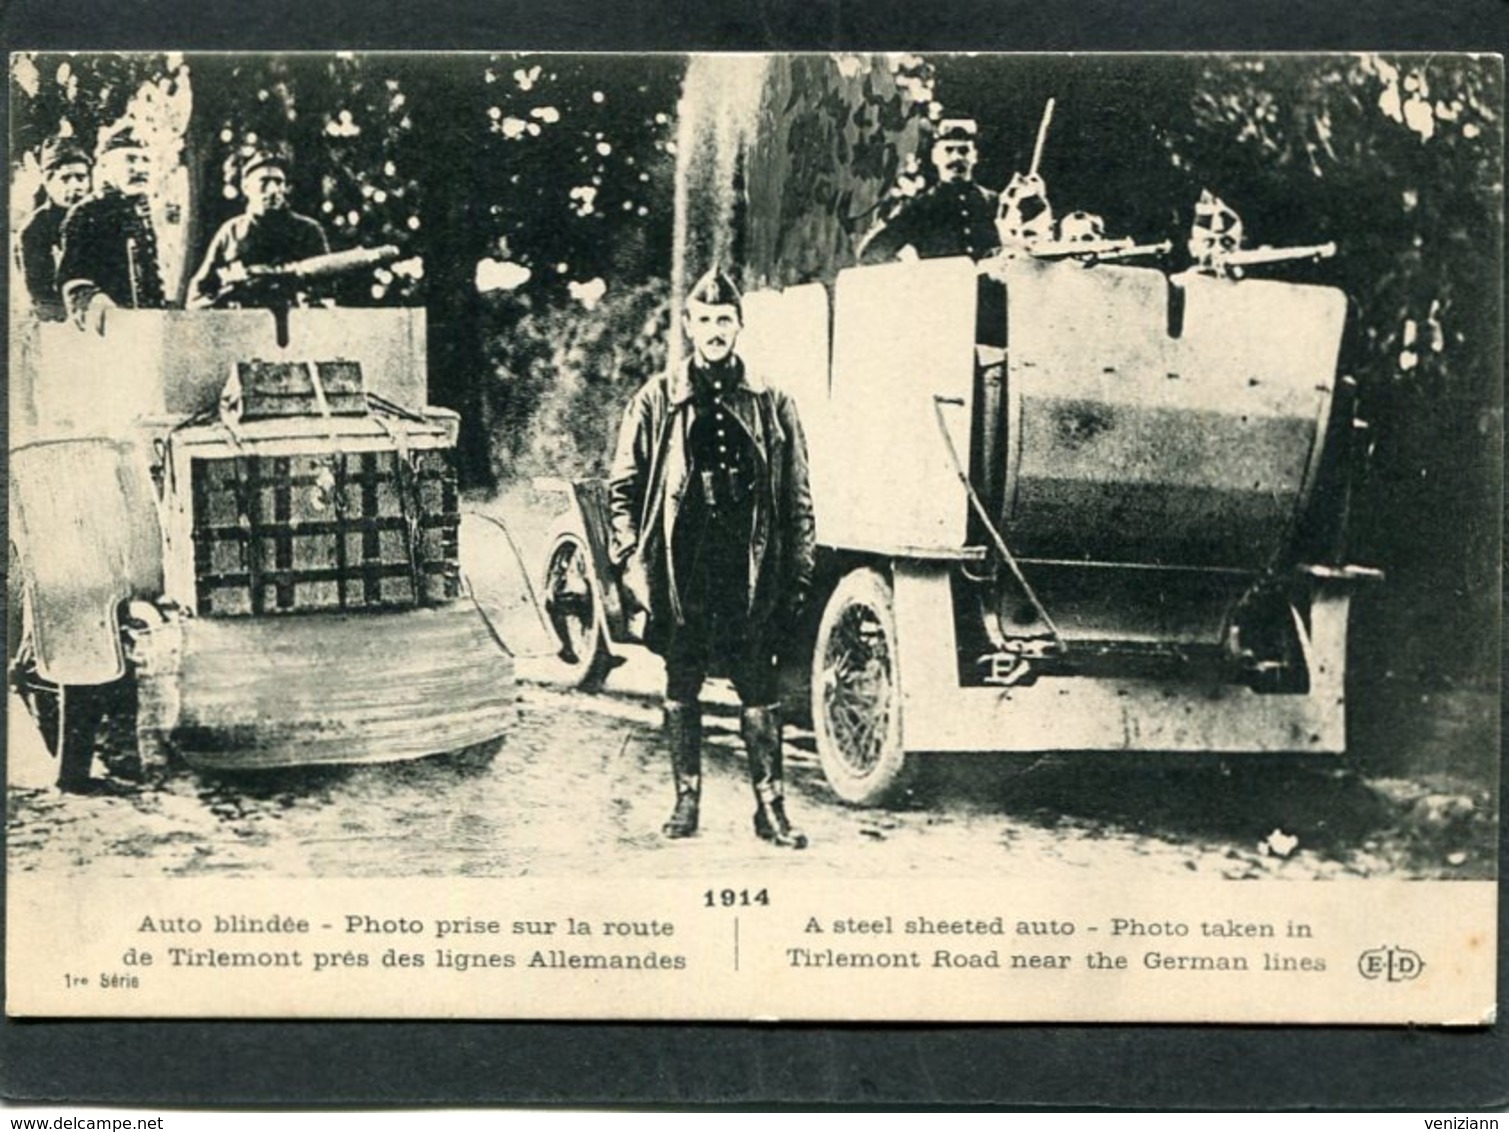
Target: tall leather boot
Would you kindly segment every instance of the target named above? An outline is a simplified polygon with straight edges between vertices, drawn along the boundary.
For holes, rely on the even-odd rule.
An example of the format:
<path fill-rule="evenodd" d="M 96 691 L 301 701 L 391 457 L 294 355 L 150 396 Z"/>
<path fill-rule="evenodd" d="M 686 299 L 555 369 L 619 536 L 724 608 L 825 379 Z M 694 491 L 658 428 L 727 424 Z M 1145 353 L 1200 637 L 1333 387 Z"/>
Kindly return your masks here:
<path fill-rule="evenodd" d="M 662 834 L 671 840 L 693 836 L 698 829 L 701 779 L 701 710 L 699 704 L 667 701 L 664 707 L 664 735 L 670 753 L 677 800 L 673 813 L 662 827 Z"/>
<path fill-rule="evenodd" d="M 780 847 L 803 849 L 808 845 L 807 835 L 791 826 L 784 809 L 783 784 L 783 752 L 780 714 L 777 706 L 744 708 L 741 717 L 741 732 L 746 748 L 757 807 L 754 814 L 754 826 L 757 836 Z"/>

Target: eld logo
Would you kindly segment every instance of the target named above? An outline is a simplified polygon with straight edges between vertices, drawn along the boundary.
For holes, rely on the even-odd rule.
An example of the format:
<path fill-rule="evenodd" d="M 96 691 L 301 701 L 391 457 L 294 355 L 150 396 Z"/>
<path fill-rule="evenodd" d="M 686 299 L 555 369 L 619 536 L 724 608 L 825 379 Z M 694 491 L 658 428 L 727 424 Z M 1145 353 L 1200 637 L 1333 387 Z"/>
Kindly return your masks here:
<path fill-rule="evenodd" d="M 1358 962 L 1359 973 L 1365 978 L 1371 980 L 1384 979 L 1390 982 L 1413 980 L 1419 976 L 1425 967 L 1423 959 L 1415 951 L 1397 947 L 1384 947 L 1364 951 L 1360 956 Z"/>

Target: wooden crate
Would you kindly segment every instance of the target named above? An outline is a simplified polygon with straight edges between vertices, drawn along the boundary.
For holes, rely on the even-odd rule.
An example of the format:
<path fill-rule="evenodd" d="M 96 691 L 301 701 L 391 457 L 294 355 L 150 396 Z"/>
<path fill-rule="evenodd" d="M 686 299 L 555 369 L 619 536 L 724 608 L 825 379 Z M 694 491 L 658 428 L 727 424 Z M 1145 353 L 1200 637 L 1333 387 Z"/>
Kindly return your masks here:
<path fill-rule="evenodd" d="M 240 419 L 250 421 L 286 417 L 315 416 L 353 416 L 368 413 L 368 407 L 361 365 L 353 361 L 292 362 L 255 360 L 236 364 L 235 384 L 239 389 Z"/>

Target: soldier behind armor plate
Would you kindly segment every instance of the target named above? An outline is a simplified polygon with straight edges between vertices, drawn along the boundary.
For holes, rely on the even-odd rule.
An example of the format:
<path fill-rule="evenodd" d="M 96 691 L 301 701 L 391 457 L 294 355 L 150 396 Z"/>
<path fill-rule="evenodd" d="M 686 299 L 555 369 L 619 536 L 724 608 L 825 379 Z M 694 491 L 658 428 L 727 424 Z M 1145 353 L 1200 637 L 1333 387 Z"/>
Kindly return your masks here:
<path fill-rule="evenodd" d="M 750 384 L 735 347 L 742 324 L 741 295 L 728 277 L 715 269 L 699 280 L 687 297 L 683 325 L 694 354 L 677 372 L 650 379 L 634 396 L 624 415 L 609 484 L 613 558 L 630 600 L 649 612 L 646 644 L 665 659 L 667 679 L 664 719 L 676 790 L 675 811 L 662 830 L 669 839 L 694 835 L 699 821 L 701 754 L 700 688 L 708 674 L 730 675 L 742 705 L 742 730 L 756 802 L 753 827 L 758 837 L 782 847 L 804 848 L 807 837 L 791 827 L 783 808 L 783 754 L 777 683 L 777 653 L 799 619 L 811 584 L 814 558 L 814 527 L 805 444 L 795 405 L 783 392 Z"/>
<path fill-rule="evenodd" d="M 166 303 L 158 262 L 157 243 L 150 212 L 150 197 L 153 184 L 152 155 L 130 124 L 122 124 L 105 135 L 99 147 L 95 172 L 101 184 L 95 193 L 72 208 L 63 222 L 60 258 L 57 280 L 67 312 L 82 324 L 103 332 L 105 314 L 111 307 L 162 308 Z"/>
<path fill-rule="evenodd" d="M 241 155 L 238 181 L 246 204 L 244 212 L 223 224 L 212 241 L 201 265 L 188 286 L 187 304 L 190 308 L 267 305 L 290 297 L 268 281 L 260 282 L 246 274 L 249 268 L 280 266 L 328 253 L 329 247 L 325 232 L 316 220 L 293 211 L 289 205 L 288 178 L 290 163 L 285 155 L 269 149 L 254 149 Z"/>
<path fill-rule="evenodd" d="M 977 260 L 993 255 L 1001 246 L 995 223 L 999 204 L 997 194 L 975 183 L 977 123 L 969 118 L 944 118 L 940 123 L 930 152 L 937 178 L 933 184 L 902 203 L 896 213 L 873 229 L 860 244 L 859 257 L 862 263 L 878 263 L 900 258 L 926 258 L 967 255 Z"/>
<path fill-rule="evenodd" d="M 47 201 L 25 222 L 18 235 L 16 254 L 26 290 L 38 318 L 60 322 L 66 315 L 57 280 L 63 222 L 69 209 L 86 198 L 91 192 L 93 158 L 74 138 L 54 137 L 44 143 L 40 156 Z"/>

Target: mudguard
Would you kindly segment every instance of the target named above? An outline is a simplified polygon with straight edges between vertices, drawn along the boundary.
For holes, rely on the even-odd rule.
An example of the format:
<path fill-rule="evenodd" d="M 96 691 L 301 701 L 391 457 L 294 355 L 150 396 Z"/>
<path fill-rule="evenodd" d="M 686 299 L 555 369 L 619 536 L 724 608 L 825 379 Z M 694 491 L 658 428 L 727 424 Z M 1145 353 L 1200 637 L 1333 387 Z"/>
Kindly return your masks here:
<path fill-rule="evenodd" d="M 505 524 L 494 517 L 470 511 L 462 514 L 459 536 L 460 559 L 463 578 L 478 608 L 498 642 L 511 655 L 517 657 L 551 656 L 559 650 L 559 643 L 550 629 L 527 568 Z"/>
<path fill-rule="evenodd" d="M 113 439 L 85 438 L 43 442 L 17 448 L 10 453 L 11 530 L 39 676 L 62 685 L 95 685 L 111 682 L 126 673 L 118 613 L 121 602 L 134 598 L 155 599 L 162 592 L 162 544 L 157 509 L 145 460 L 133 445 Z"/>

